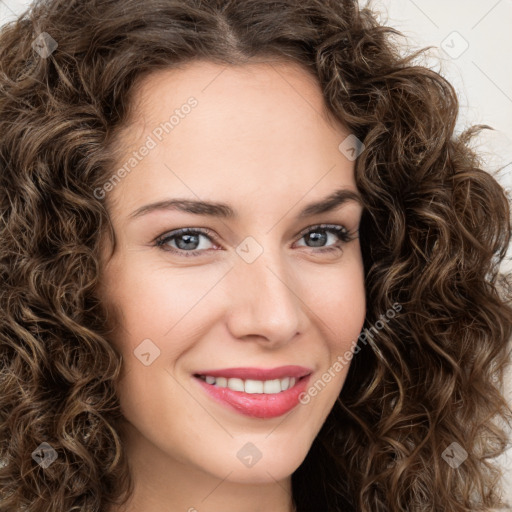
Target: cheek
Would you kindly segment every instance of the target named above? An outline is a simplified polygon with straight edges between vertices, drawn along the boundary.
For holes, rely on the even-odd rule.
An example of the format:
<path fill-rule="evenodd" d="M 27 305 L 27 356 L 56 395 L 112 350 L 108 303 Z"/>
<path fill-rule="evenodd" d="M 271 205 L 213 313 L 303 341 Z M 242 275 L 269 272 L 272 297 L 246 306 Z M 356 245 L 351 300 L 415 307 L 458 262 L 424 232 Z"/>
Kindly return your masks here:
<path fill-rule="evenodd" d="M 308 301 L 317 319 L 317 325 L 324 343 L 318 355 L 323 362 L 322 370 L 309 385 L 309 399 L 323 403 L 324 415 L 328 413 L 343 386 L 353 357 L 356 344 L 364 324 L 366 313 L 366 301 L 363 266 L 361 261 L 356 258 L 345 265 L 341 265 L 325 279 L 325 285 L 319 288 L 317 278 L 309 283 L 309 289 L 316 290 L 309 296 Z M 318 287 L 312 288 L 314 281 Z M 307 396 L 304 403 L 307 403 Z"/>
<path fill-rule="evenodd" d="M 205 294 L 220 278 L 216 273 L 207 273 L 198 268 L 193 271 L 184 269 L 157 268 L 153 265 L 137 265 L 130 263 L 122 274 L 117 274 L 115 283 L 110 289 L 108 300 L 121 313 L 119 322 L 120 328 L 116 337 L 116 343 L 123 352 L 131 352 L 145 339 L 152 339 L 162 351 L 171 349 L 179 352 L 181 343 L 192 337 L 190 314 L 194 309 L 203 318 L 205 311 L 201 306 L 201 300 Z M 172 344 L 167 343 L 170 339 L 174 340 Z"/>
<path fill-rule="evenodd" d="M 335 353 L 345 352 L 358 337 L 364 324 L 366 313 L 366 294 L 364 279 L 364 270 L 360 253 L 359 247 L 355 246 L 340 263 L 329 268 L 321 268 L 313 272 L 304 272 L 308 279 L 302 279 L 302 292 L 304 300 L 318 319 L 317 323 L 329 345 L 330 351 Z"/>
<path fill-rule="evenodd" d="M 161 425 L 170 425 L 167 449 L 171 451 L 180 443 L 178 430 L 185 428 L 176 417 L 176 410 L 185 410 L 189 397 L 176 379 L 174 369 L 176 361 L 194 345 L 197 335 L 193 329 L 192 315 L 187 315 L 200 298 L 204 285 L 190 283 L 196 278 L 190 272 L 188 276 L 162 269 L 126 266 L 123 275 L 118 275 L 110 299 L 120 313 L 119 329 L 115 330 L 115 343 L 123 357 L 122 373 L 117 388 L 123 414 L 139 431 L 149 433 L 150 437 L 157 436 Z"/>
<path fill-rule="evenodd" d="M 344 281 L 345 284 L 340 292 L 340 297 L 334 306 L 329 309 L 334 327 L 333 329 L 337 334 L 335 338 L 329 337 L 330 343 L 331 361 L 335 362 L 332 366 L 335 372 L 342 375 L 342 381 L 340 384 L 340 390 L 344 381 L 353 357 L 355 356 L 354 351 L 359 336 L 363 327 L 366 315 L 366 302 L 364 282 L 364 277 L 362 273 L 355 273 Z"/>

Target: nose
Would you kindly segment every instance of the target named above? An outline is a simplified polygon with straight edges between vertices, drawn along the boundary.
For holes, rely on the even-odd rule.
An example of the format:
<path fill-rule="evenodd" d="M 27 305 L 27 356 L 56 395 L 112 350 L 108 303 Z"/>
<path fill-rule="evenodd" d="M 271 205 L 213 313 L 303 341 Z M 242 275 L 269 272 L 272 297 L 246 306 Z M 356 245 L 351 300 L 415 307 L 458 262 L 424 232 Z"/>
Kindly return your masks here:
<path fill-rule="evenodd" d="M 242 260 L 236 262 L 235 267 L 229 274 L 228 291 L 230 298 L 227 324 L 231 335 L 238 339 L 248 340 L 253 339 L 276 348 L 286 344 L 304 331 L 308 317 L 305 312 L 306 305 L 301 293 L 299 283 L 293 278 L 293 274 L 280 259 L 270 256 L 265 252 L 250 264 Z"/>

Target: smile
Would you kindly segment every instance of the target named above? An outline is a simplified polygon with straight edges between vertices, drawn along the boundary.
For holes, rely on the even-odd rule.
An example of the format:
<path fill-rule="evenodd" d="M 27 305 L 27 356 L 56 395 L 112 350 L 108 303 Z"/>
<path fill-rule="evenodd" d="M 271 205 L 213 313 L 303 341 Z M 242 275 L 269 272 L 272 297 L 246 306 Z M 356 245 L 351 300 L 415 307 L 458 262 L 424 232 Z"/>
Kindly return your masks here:
<path fill-rule="evenodd" d="M 281 378 L 262 380 L 234 377 L 193 374 L 193 380 L 209 398 L 231 410 L 249 417 L 265 419 L 277 417 L 287 413 L 298 405 L 300 395 L 304 392 L 311 377 L 311 372 L 306 375 L 298 376 L 285 376 Z M 304 373 L 303 369 L 298 373 Z"/>
<path fill-rule="evenodd" d="M 287 390 L 295 385 L 296 381 L 295 377 L 286 377 L 282 379 L 276 379 L 263 381 L 250 379 L 244 380 L 237 378 L 233 378 L 206 376 L 198 376 L 207 383 L 219 387 L 226 388 L 226 387 L 234 391 L 238 391 L 253 394 L 257 393 L 274 394 L 282 392 Z"/>

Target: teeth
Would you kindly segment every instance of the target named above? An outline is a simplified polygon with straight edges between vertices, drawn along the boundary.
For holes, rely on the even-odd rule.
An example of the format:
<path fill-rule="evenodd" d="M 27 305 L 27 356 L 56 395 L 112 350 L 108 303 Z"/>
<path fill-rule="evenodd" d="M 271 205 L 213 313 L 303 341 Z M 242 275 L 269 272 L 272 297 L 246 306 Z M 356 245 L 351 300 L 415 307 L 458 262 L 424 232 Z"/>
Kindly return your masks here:
<path fill-rule="evenodd" d="M 266 381 L 266 382 L 255 380 L 251 380 L 247 379 L 243 385 L 243 390 L 247 393 L 252 393 L 250 394 L 259 393 L 263 393 L 264 384 L 267 382 L 275 382 L 273 381 Z M 228 379 L 228 388 L 234 389 L 230 385 L 232 381 L 236 379 Z M 279 388 L 277 392 L 281 391 L 279 383 Z M 235 390 L 239 391 L 239 389 L 235 389 Z M 275 393 L 275 391 L 272 392 Z"/>
<path fill-rule="evenodd" d="M 213 383 L 219 387 L 227 387 L 227 379 L 223 377 L 219 377 L 215 379 L 215 383 Z"/>
<path fill-rule="evenodd" d="M 287 384 L 286 386 L 278 379 L 273 380 L 265 381 L 261 383 L 262 391 L 260 391 L 260 392 L 268 394 L 273 394 L 278 393 L 287 389 Z M 285 380 L 284 378 L 283 381 Z"/>
<path fill-rule="evenodd" d="M 200 378 L 210 384 L 220 387 L 226 387 L 235 391 L 239 391 L 251 394 L 257 393 L 276 394 L 289 389 L 294 386 L 296 382 L 296 378 L 286 377 L 282 379 L 277 379 L 264 381 L 248 379 L 244 380 L 237 378 L 231 378 L 207 376 L 200 376 Z"/>
<path fill-rule="evenodd" d="M 237 391 L 244 391 L 244 382 L 242 379 L 236 378 L 229 378 L 227 382 L 227 387 L 230 389 Z"/>

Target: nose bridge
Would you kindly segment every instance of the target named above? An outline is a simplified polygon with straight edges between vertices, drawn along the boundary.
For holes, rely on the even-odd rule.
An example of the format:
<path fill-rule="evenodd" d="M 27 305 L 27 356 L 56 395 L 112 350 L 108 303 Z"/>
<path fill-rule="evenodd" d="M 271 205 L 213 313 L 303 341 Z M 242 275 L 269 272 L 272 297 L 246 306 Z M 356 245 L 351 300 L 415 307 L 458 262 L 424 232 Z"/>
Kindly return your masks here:
<path fill-rule="evenodd" d="M 253 240 L 244 240 L 237 249 L 239 256 L 230 277 L 230 288 L 231 302 L 229 327 L 234 336 L 241 337 L 253 335 L 265 337 L 268 341 L 285 342 L 291 339 L 301 328 L 303 302 L 299 299 L 297 290 L 298 284 L 294 280 L 286 262 L 286 257 L 280 246 L 270 247 L 271 236 L 268 236 L 264 247 Z"/>

